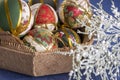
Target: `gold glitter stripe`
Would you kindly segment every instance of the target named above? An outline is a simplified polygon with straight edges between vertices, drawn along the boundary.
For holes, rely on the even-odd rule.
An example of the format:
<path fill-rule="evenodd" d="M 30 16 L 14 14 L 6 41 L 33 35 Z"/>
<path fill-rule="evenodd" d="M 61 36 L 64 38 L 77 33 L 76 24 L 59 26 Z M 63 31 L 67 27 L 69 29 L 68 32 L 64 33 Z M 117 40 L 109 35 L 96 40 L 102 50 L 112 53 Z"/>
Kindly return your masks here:
<path fill-rule="evenodd" d="M 62 29 L 65 34 L 68 41 L 69 46 L 72 47 L 73 47 L 72 44 L 71 38 L 70 37 L 68 33 L 68 31 L 67 33 L 64 27 L 62 27 Z"/>
<path fill-rule="evenodd" d="M 2 28 L 0 28 L 0 32 L 3 31 Z"/>
<path fill-rule="evenodd" d="M 41 3 L 44 3 L 44 0 L 40 0 Z"/>
<path fill-rule="evenodd" d="M 32 4 L 32 0 L 29 0 L 28 3 L 31 7 Z"/>
<path fill-rule="evenodd" d="M 5 10 L 8 22 L 9 26 L 10 29 L 13 35 L 17 36 L 18 34 L 16 31 L 16 30 L 19 26 L 21 21 L 22 9 L 22 5 L 20 0 L 18 0 L 19 2 L 20 8 L 20 12 L 18 22 L 14 30 L 12 22 L 9 9 L 8 4 L 8 0 L 4 0 L 4 2 Z"/>
<path fill-rule="evenodd" d="M 59 32 L 57 32 L 54 36 L 53 34 L 53 38 L 58 40 L 62 43 L 64 47 L 67 47 L 64 42 L 60 37 L 57 36 L 59 36 Z M 56 44 L 56 43 L 55 42 L 55 44 Z"/>
<path fill-rule="evenodd" d="M 13 26 L 10 15 L 8 5 L 8 0 L 4 0 L 4 5 L 7 18 L 7 19 L 9 26 L 9 27 L 12 33 L 14 31 L 12 26 Z"/>
<path fill-rule="evenodd" d="M 30 5 L 32 5 L 33 0 L 29 0 L 28 3 Z M 40 0 L 40 3 L 44 3 L 44 0 Z"/>
<path fill-rule="evenodd" d="M 22 16 L 22 4 L 20 0 L 18 0 L 20 8 L 19 10 L 20 14 L 19 12 L 19 17 L 18 21 L 15 32 L 13 34 L 17 36 L 20 34 L 16 31 L 17 29 L 18 27 L 19 29 L 20 25 Z"/>
<path fill-rule="evenodd" d="M 57 24 L 55 23 L 54 22 L 55 30 L 58 30 Z"/>
<path fill-rule="evenodd" d="M 57 4 L 58 0 L 53 0 L 55 6 L 55 10 L 57 8 Z"/>
<path fill-rule="evenodd" d="M 77 33 L 71 29 L 70 30 L 74 35 L 77 43 L 81 43 L 81 41 L 79 35 L 77 35 Z"/>
<path fill-rule="evenodd" d="M 16 30 L 16 34 L 18 35 L 27 29 L 28 25 L 30 24 L 30 21 L 31 21 L 31 10 L 30 10 L 30 6 L 28 6 L 29 7 L 29 11 L 30 11 L 30 16 L 28 20 L 28 23 L 26 25 L 22 26 L 22 25 L 18 25 L 17 29 Z M 22 3 L 20 2 L 21 4 L 20 5 L 22 6 Z M 22 32 L 20 28 L 22 28 Z M 21 13 L 22 13 L 22 10 L 21 10 Z M 22 8 L 21 8 L 22 9 Z"/>

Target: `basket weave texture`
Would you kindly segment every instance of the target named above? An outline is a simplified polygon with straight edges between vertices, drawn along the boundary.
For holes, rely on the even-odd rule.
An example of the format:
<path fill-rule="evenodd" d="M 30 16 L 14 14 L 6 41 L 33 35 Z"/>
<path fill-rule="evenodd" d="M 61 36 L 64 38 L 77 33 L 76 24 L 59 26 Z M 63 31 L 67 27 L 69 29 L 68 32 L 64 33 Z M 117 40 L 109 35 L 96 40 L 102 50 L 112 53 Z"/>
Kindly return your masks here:
<path fill-rule="evenodd" d="M 8 32 L 0 32 L 0 68 L 5 69 L 16 72 L 29 75 L 34 76 L 42 76 L 56 74 L 64 73 L 69 72 L 72 68 L 72 57 L 68 55 L 55 54 L 55 52 L 58 50 L 45 51 L 47 52 L 39 53 L 34 51 L 28 47 L 23 44 L 20 40 L 12 35 Z"/>

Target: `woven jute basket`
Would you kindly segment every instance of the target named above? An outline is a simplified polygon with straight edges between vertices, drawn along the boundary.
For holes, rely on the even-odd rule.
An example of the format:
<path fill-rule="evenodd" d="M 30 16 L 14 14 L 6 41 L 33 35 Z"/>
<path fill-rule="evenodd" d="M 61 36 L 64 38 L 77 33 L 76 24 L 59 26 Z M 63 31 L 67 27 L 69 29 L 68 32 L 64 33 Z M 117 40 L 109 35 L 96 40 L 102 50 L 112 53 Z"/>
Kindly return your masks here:
<path fill-rule="evenodd" d="M 72 60 L 71 56 L 67 55 L 55 54 L 56 51 L 58 51 L 58 50 L 54 50 L 48 51 L 41 53 L 35 52 L 31 49 L 26 46 L 17 38 L 12 35 L 8 32 L 0 32 L 0 68 L 5 69 L 16 72 L 25 74 L 33 76 L 40 76 L 56 74 L 64 73 L 69 72 L 72 68 Z"/>
<path fill-rule="evenodd" d="M 58 51 L 67 51 L 71 50 L 69 48 L 50 50 L 52 51 L 41 52 L 43 53 L 33 51 L 32 49 L 24 45 L 24 43 L 19 39 L 12 35 L 8 32 L 0 32 L 0 68 L 5 69 L 16 72 L 29 75 L 34 76 L 42 76 L 56 74 L 65 73 L 69 72 L 72 68 L 72 57 L 68 55 L 54 54 Z M 88 44 L 92 43 L 93 40 L 88 41 L 88 40 L 87 36 L 83 41 L 87 41 L 87 45 Z"/>

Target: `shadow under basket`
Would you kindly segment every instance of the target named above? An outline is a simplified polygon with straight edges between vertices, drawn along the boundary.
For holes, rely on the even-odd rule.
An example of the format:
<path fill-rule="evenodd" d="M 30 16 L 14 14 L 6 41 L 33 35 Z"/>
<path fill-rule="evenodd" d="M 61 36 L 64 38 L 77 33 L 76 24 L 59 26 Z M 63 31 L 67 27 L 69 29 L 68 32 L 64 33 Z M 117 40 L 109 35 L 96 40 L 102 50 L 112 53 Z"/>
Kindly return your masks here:
<path fill-rule="evenodd" d="M 72 57 L 68 55 L 55 54 L 55 52 L 58 50 L 49 51 L 41 53 L 35 52 L 31 49 L 24 45 L 20 40 L 9 33 L 7 32 L 0 32 L 0 67 L 1 69 L 5 69 L 16 72 L 29 75 L 34 76 L 42 76 L 56 74 L 65 73 L 69 72 L 72 68 Z"/>

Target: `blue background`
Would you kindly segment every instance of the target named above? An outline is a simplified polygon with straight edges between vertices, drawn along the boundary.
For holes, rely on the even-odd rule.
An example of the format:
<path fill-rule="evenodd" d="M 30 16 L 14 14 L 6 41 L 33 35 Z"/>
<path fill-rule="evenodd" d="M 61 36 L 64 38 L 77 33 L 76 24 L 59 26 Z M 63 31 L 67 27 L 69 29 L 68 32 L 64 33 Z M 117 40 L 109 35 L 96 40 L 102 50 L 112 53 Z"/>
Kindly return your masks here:
<path fill-rule="evenodd" d="M 68 80 L 68 77 L 69 79 L 68 73 L 53 75 L 46 76 L 40 77 L 34 77 L 26 75 L 13 72 L 6 70 L 0 69 L 0 80 Z M 104 0 L 103 5 L 104 9 L 109 13 L 112 14 L 110 10 L 111 1 L 109 0 Z M 120 0 L 112 0 L 116 3 L 115 4 L 119 9 L 120 12 Z M 90 2 L 96 6 L 98 6 L 95 4 L 101 0 L 90 0 Z M 100 77 L 95 77 L 93 74 L 93 79 L 96 80 L 101 80 Z M 120 76 L 118 76 L 118 80 L 120 80 Z M 62 2 L 62 0 L 59 0 L 59 2 Z M 84 76 L 82 80 L 86 80 L 84 78 Z"/>

